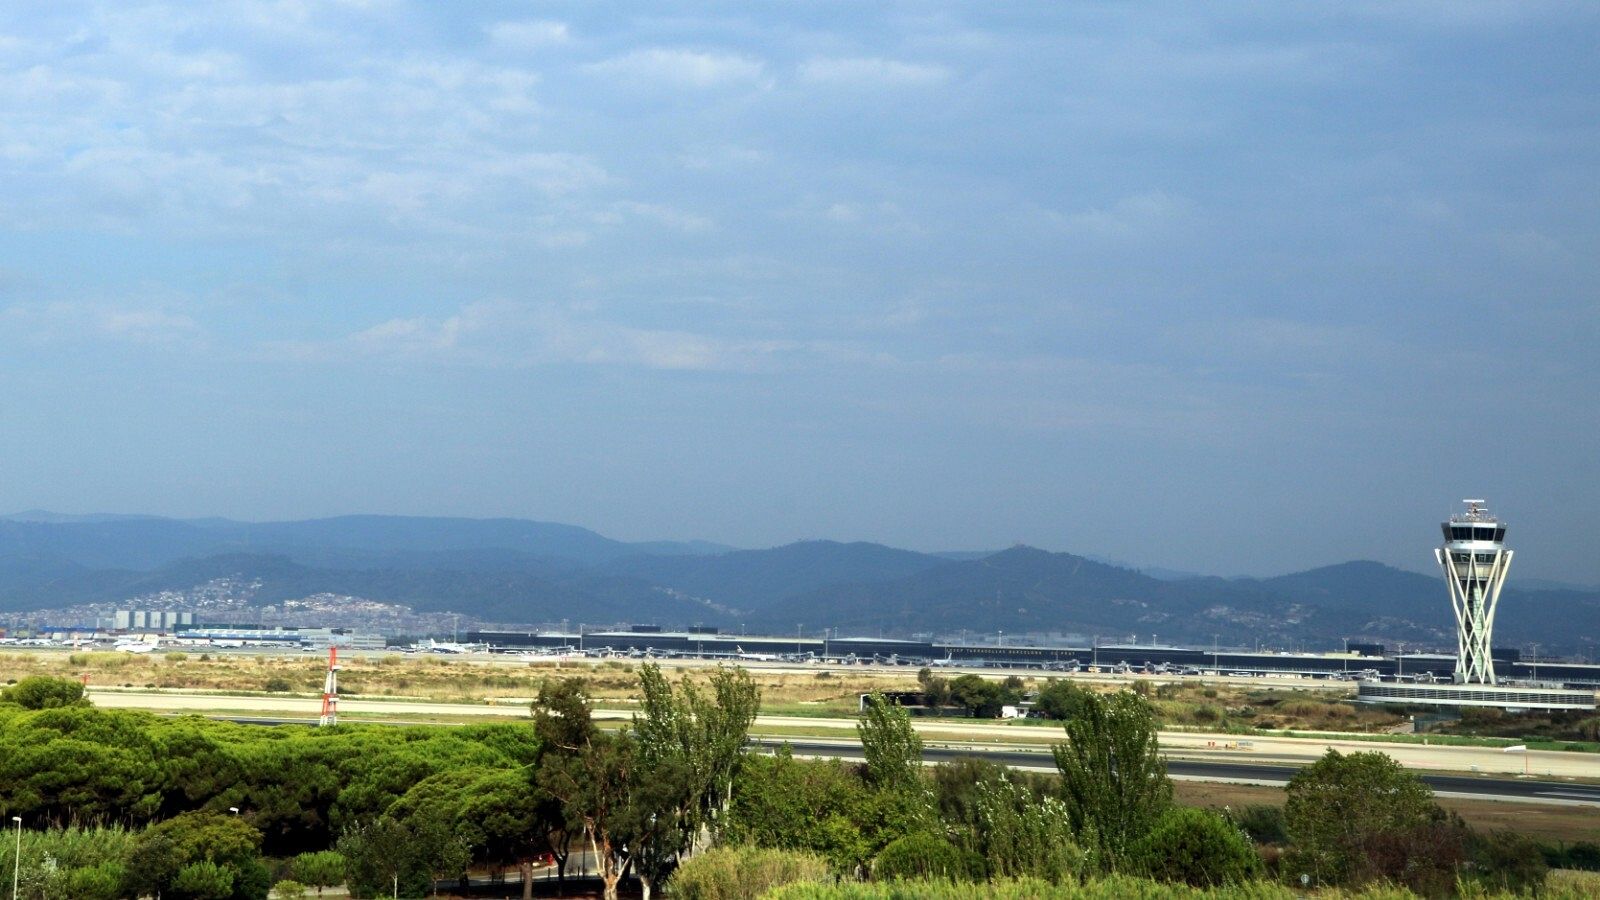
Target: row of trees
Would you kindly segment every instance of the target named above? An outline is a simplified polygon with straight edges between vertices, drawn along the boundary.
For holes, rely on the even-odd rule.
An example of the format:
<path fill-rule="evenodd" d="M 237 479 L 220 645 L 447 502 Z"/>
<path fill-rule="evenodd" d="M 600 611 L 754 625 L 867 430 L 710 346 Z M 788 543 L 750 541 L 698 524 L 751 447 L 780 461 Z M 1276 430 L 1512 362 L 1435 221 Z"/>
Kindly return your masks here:
<path fill-rule="evenodd" d="M 139 713 L 96 709 L 81 701 L 81 685 L 54 679 L 25 680 L 0 695 L 0 816 L 21 815 L 32 826 L 119 826 L 95 834 L 137 834 L 130 845 L 110 844 L 95 862 L 72 868 L 102 868 L 100 881 L 109 895 L 264 897 L 268 881 L 259 856 L 285 857 L 337 848 L 345 879 L 356 896 L 424 893 L 440 880 L 464 877 L 469 867 L 518 867 L 528 896 L 534 863 L 553 856 L 563 878 L 569 848 L 583 845 L 594 853 L 609 898 L 630 873 L 651 889 L 687 854 L 718 839 L 749 727 L 759 706 L 759 691 L 742 669 L 718 669 L 702 688 L 687 680 L 673 687 L 653 665 L 641 672 L 643 700 L 630 728 L 610 732 L 597 726 L 582 680 L 548 681 L 534 704 L 534 727 L 508 724 L 447 729 L 344 726 L 330 729 L 260 728 L 189 718 L 170 720 Z M 239 833 L 227 852 L 167 853 L 171 865 L 150 865 L 145 845 L 180 833 L 182 846 L 221 847 L 218 828 Z"/>
<path fill-rule="evenodd" d="M 747 760 L 727 830 L 733 841 L 809 853 L 825 858 L 839 875 L 876 878 L 935 877 L 962 880 L 1034 878 L 1056 883 L 1115 875 L 1133 875 L 1205 887 L 1271 877 L 1326 886 L 1392 882 L 1429 897 L 1452 893 L 1463 879 L 1496 890 L 1537 891 L 1548 871 L 1538 845 L 1513 833 L 1479 835 L 1437 805 L 1426 785 L 1383 753 L 1328 754 L 1296 775 L 1287 788 L 1285 807 L 1258 807 L 1233 815 L 1173 805 L 1172 786 L 1156 744 L 1156 723 L 1150 706 L 1133 690 L 1101 695 L 1074 688 L 1064 728 L 1066 740 L 1054 747 L 1055 776 L 1028 775 L 973 758 L 920 770 L 921 745 L 903 708 L 870 699 L 861 721 L 865 766 L 779 757 Z"/>
<path fill-rule="evenodd" d="M 1383 754 L 1330 754 L 1295 777 L 1282 810 L 1257 808 L 1232 816 L 1174 806 L 1150 706 L 1136 693 L 1055 692 L 1065 730 L 1051 775 L 1017 772 L 974 758 L 925 768 L 921 741 L 903 709 L 871 696 L 858 723 L 864 764 L 745 754 L 746 736 L 759 708 L 759 691 L 742 669 L 719 669 L 704 683 L 668 681 L 656 666 L 640 670 L 640 706 L 627 728 L 602 729 L 581 679 L 547 681 L 533 705 L 533 724 L 437 728 L 262 728 L 94 709 L 67 682 L 18 684 L 0 696 L 0 814 L 68 828 L 30 833 L 24 860 L 56 859 L 51 869 L 30 868 L 30 896 L 226 898 L 261 900 L 274 876 L 314 886 L 346 882 L 354 896 L 419 896 L 474 869 L 518 869 L 527 898 L 536 861 L 549 856 L 563 879 L 572 848 L 591 853 L 609 900 L 625 878 L 636 877 L 648 898 L 685 861 L 718 844 L 806 854 L 798 861 L 756 854 L 763 872 L 808 872 L 814 859 L 846 878 L 1041 879 L 1058 885 L 1112 874 L 1207 886 L 1274 876 L 1331 886 L 1389 879 L 1430 894 L 1450 891 L 1462 876 L 1508 888 L 1535 888 L 1546 871 L 1536 846 L 1512 835 L 1479 836 L 1435 805 L 1428 789 Z M 292 858 L 275 876 L 263 857 Z"/>

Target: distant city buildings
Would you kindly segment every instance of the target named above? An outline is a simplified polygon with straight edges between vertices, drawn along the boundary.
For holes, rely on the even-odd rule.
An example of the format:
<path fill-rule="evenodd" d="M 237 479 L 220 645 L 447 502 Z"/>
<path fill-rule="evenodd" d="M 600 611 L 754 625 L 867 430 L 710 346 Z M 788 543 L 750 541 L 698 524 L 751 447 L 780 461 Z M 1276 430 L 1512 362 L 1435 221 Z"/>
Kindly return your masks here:
<path fill-rule="evenodd" d="M 115 631 L 127 631 L 146 630 L 165 631 L 196 624 L 195 613 L 166 610 L 140 609 L 118 609 L 113 612 L 111 616 L 100 619 L 96 624 L 100 627 Z"/>

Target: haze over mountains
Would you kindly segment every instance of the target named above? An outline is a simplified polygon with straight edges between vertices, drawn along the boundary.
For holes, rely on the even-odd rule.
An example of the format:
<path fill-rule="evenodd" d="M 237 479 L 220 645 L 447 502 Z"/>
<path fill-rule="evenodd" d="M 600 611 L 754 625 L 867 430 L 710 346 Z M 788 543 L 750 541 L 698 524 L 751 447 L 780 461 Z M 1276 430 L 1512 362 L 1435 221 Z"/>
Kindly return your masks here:
<path fill-rule="evenodd" d="M 834 627 L 842 634 L 1053 632 L 1166 643 L 1338 647 L 1342 638 L 1399 641 L 1442 648 L 1453 646 L 1453 624 L 1443 585 L 1434 577 L 1358 561 L 1265 579 L 1194 577 L 1159 571 L 1150 574 L 1084 557 L 1020 546 L 997 552 L 927 554 L 868 543 L 808 541 L 762 550 L 738 550 L 703 542 L 620 542 L 577 526 L 521 520 L 354 516 L 294 522 L 253 523 L 132 516 L 68 516 L 33 511 L 0 519 L 0 613 L 126 601 L 164 591 L 185 591 L 224 577 L 260 583 L 251 602 L 264 605 L 324 593 L 409 605 L 420 611 L 452 611 L 500 622 L 707 624 L 785 634 Z M 1517 587 L 1514 572 L 1497 623 L 1498 642 L 1512 647 L 1538 641 L 1545 649 L 1592 655 L 1600 637 L 1600 591 L 1560 586 Z"/>

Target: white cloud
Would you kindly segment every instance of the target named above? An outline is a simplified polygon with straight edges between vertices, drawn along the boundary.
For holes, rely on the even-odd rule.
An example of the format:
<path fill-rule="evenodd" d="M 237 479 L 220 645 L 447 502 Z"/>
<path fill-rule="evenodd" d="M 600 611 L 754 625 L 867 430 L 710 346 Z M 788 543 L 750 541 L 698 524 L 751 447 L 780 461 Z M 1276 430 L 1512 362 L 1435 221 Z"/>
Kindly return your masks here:
<path fill-rule="evenodd" d="M 633 52 L 589 65 L 590 70 L 634 86 L 665 86 L 683 88 L 705 89 L 729 85 L 761 83 L 764 77 L 765 64 L 757 59 L 736 54 L 705 52 L 670 48 L 651 48 Z"/>
<path fill-rule="evenodd" d="M 713 229 L 714 223 L 707 217 L 683 211 L 669 206 L 633 201 L 622 201 L 613 205 L 614 209 L 623 214 L 655 223 L 669 229 L 689 233 L 698 233 Z"/>
<path fill-rule="evenodd" d="M 908 62 L 889 59 L 856 57 L 858 58 L 818 58 L 807 61 L 800 66 L 799 73 L 802 80 L 807 83 L 856 87 L 905 86 L 927 86 L 941 84 L 951 79 L 951 72 L 943 66 Z"/>
<path fill-rule="evenodd" d="M 1128 238 L 1142 236 L 1165 227 L 1191 213 L 1194 206 L 1187 199 L 1159 191 L 1151 191 L 1123 197 L 1108 207 L 1091 209 L 1059 217 L 1059 221 L 1070 230 L 1105 238 Z"/>
<path fill-rule="evenodd" d="M 567 23 L 547 20 L 509 21 L 495 23 L 486 30 L 493 43 L 511 49 L 530 49 L 567 43 L 572 39 Z"/>
<path fill-rule="evenodd" d="M 49 343 L 91 340 L 103 340 L 152 345 L 189 344 L 201 337 L 202 328 L 191 316 L 156 307 L 132 308 L 83 302 L 55 302 L 38 304 L 19 304 L 0 310 L 0 323 L 5 325 L 4 331 L 27 340 Z"/>
<path fill-rule="evenodd" d="M 881 357 L 840 342 L 718 336 L 680 329 L 637 327 L 618 323 L 577 305 L 499 301 L 474 302 L 445 317 L 396 317 L 330 342 L 297 341 L 272 343 L 261 348 L 268 357 L 309 361 L 334 362 L 353 358 L 436 365 L 457 365 L 496 368 L 519 368 L 561 364 L 628 367 L 658 370 L 752 372 L 810 366 L 822 361 L 882 361 Z"/>

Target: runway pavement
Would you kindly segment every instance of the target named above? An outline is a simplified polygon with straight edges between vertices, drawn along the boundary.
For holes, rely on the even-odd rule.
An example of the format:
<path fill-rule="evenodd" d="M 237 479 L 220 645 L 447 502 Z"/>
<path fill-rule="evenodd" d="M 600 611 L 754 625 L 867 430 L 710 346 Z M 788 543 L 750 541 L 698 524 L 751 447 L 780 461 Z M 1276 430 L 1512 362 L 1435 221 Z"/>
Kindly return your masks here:
<path fill-rule="evenodd" d="M 1311 762 L 1331 748 L 1344 752 L 1381 751 L 1409 768 L 1442 773 L 1529 775 L 1545 778 L 1600 778 L 1600 754 L 1548 751 L 1508 753 L 1496 748 L 1429 745 L 1331 738 L 1321 739 L 1178 732 L 1161 732 L 1161 745 L 1168 758 L 1206 765 L 1212 774 L 1227 766 L 1290 768 Z M 314 719 L 321 705 L 316 697 L 259 695 L 239 696 L 214 694 L 112 690 L 90 689 L 89 699 L 97 706 L 209 715 L 223 714 Z M 1054 728 L 1001 723 L 919 722 L 913 723 L 932 749 L 956 751 L 1001 743 L 1035 743 L 1042 749 L 1061 734 Z M 346 716 L 433 717 L 518 719 L 530 716 L 525 700 L 471 704 L 341 698 L 338 709 Z M 855 719 L 759 716 L 753 731 L 782 734 L 804 729 L 831 729 L 846 737 L 853 735 Z M 596 710 L 597 718 L 627 718 L 630 710 Z"/>
<path fill-rule="evenodd" d="M 1436 793 L 1447 796 L 1472 797 L 1538 803 L 1600 805 L 1600 785 L 1528 779 L 1509 779 L 1486 776 L 1428 774 L 1420 776 Z M 1301 767 L 1294 765 L 1267 765 L 1245 762 L 1169 759 L 1167 763 L 1170 777 L 1212 781 L 1228 781 L 1279 786 L 1287 783 Z M 941 762 L 966 756 L 978 756 L 1010 767 L 1054 771 L 1053 758 L 1049 752 L 1008 749 L 952 749 L 931 747 L 924 750 L 924 759 L 929 762 Z M 788 741 L 796 756 L 827 757 L 858 760 L 863 758 L 859 745 L 836 742 Z M 784 742 L 767 739 L 759 742 L 770 750 Z"/>

